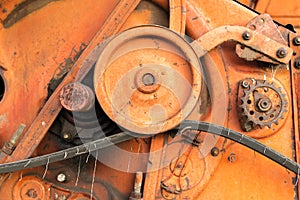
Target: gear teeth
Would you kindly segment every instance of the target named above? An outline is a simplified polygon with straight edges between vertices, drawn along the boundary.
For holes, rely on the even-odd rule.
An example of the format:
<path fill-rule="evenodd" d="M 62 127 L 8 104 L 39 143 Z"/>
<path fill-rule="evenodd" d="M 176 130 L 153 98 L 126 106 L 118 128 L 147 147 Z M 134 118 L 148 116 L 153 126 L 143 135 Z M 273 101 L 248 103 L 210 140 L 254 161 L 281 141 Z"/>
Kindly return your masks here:
<path fill-rule="evenodd" d="M 241 102 L 242 103 L 238 106 L 242 109 L 243 109 L 239 116 L 241 116 L 245 118 L 244 123 L 253 124 L 253 128 L 258 127 L 262 128 L 266 126 L 271 129 L 272 124 L 280 125 L 278 120 L 280 119 L 284 120 L 284 115 L 282 114 L 288 111 L 287 109 L 288 103 L 288 102 L 286 98 L 287 96 L 284 91 L 285 91 L 283 87 L 275 85 L 277 83 L 273 81 L 269 83 L 268 84 L 267 80 L 259 80 L 251 79 L 251 80 L 250 84 L 248 88 L 244 88 L 243 91 L 244 95 L 240 98 Z M 271 112 L 267 115 L 271 115 L 271 113 L 273 113 L 273 118 L 269 117 L 268 116 L 266 120 L 261 121 L 257 118 L 258 114 L 259 111 L 254 111 L 254 115 L 250 115 L 250 112 L 253 108 L 255 102 L 252 102 L 252 104 L 248 104 L 247 101 L 249 97 L 253 92 L 255 90 L 258 88 L 263 88 L 265 87 L 269 89 L 269 91 L 273 91 L 278 94 L 280 100 L 279 106 L 281 103 L 281 106 L 277 112 L 276 113 Z"/>

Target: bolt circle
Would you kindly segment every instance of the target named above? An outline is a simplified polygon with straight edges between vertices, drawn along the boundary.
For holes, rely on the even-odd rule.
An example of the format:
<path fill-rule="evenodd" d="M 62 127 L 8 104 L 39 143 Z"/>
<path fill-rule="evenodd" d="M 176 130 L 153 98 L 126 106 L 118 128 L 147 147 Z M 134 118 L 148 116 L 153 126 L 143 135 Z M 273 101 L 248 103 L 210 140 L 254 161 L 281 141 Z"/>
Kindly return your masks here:
<path fill-rule="evenodd" d="M 242 34 L 242 38 L 245 40 L 250 40 L 252 35 L 251 34 L 249 31 L 246 31 Z"/>
<path fill-rule="evenodd" d="M 286 49 L 282 48 L 279 48 L 276 53 L 277 57 L 279 58 L 283 58 L 287 56 L 287 52 Z"/>

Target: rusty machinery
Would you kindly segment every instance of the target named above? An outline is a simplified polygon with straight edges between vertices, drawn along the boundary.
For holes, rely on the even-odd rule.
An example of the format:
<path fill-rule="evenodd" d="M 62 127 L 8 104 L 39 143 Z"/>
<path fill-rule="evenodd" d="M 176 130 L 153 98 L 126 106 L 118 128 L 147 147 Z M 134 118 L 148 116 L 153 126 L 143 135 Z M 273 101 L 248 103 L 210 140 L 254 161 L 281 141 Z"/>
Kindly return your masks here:
<path fill-rule="evenodd" d="M 30 200 L 41 199 L 70 200 L 99 199 L 299 199 L 298 185 L 300 172 L 299 159 L 299 101 L 300 37 L 297 33 L 297 4 L 293 2 L 278 9 L 278 1 L 241 1 L 250 8 L 238 2 L 229 0 L 154 0 L 150 1 L 128 0 L 95 1 L 87 0 L 43 1 L 31 0 L 2 0 L 0 4 L 0 93 L 0 141 L 2 148 L 0 155 L 0 200 Z M 286 24 L 291 21 L 295 26 L 278 24 L 274 19 Z M 272 14 L 261 14 L 251 9 Z"/>

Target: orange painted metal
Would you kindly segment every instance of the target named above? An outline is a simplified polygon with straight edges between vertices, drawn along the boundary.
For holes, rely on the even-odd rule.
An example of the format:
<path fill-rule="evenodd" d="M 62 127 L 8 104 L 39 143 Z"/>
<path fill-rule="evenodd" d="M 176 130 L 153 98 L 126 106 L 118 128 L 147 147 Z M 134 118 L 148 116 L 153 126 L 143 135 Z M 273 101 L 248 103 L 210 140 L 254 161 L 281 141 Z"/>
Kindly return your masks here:
<path fill-rule="evenodd" d="M 300 22 L 299 24 L 300 16 L 300 8 L 299 1 L 292 0 L 288 0 L 284 2 L 284 5 L 282 5 L 282 1 L 278 0 L 272 0 L 268 1 L 260 0 L 255 1 L 251 0 L 240 0 L 238 1 L 248 6 L 250 6 L 252 1 L 256 3 L 252 4 L 254 9 L 261 13 L 267 13 L 271 15 L 274 20 L 284 25 L 291 24 L 292 24 L 297 31 L 298 32 L 300 28 Z"/>
<path fill-rule="evenodd" d="M 158 0 L 148 1 L 128 0 L 92 1 L 86 0 L 50 1 L 1 1 L 0 54 L 0 73 L 5 82 L 5 92 L 0 104 L 0 144 L 7 142 L 21 123 L 29 127 L 12 155 L 4 158 L 2 162 L 13 161 L 32 156 L 53 152 L 73 145 L 50 133 L 49 129 L 61 111 L 59 95 L 63 87 L 71 82 L 82 80 L 99 56 L 93 49 L 111 36 L 135 26 L 156 24 L 171 28 L 166 33 L 165 39 L 178 32 L 182 37 L 186 32 L 195 42 L 189 41 L 201 57 L 203 77 L 193 82 L 191 77 L 195 75 L 189 68 L 176 68 L 175 61 L 190 65 L 191 59 L 183 59 L 169 52 L 145 49 L 132 52 L 113 63 L 107 62 L 111 71 L 105 75 L 111 78 L 103 82 L 96 83 L 96 93 L 101 105 L 112 120 L 126 127 L 126 121 L 113 118 L 101 102 L 106 98 L 105 94 L 97 88 L 119 78 L 139 65 L 138 60 L 143 57 L 153 65 L 159 63 L 175 69 L 191 83 L 200 82 L 202 87 L 197 88 L 197 94 L 200 98 L 189 112 L 188 119 L 207 121 L 230 128 L 256 139 L 293 160 L 299 161 L 299 83 L 299 47 L 292 42 L 296 35 L 283 27 L 264 26 L 265 30 L 260 31 L 245 27 L 259 15 L 234 1 L 228 0 Z M 298 194 L 298 176 L 247 148 L 228 140 L 212 136 L 204 132 L 190 131 L 183 131 L 180 138 L 168 133 L 157 134 L 150 139 L 141 138 L 128 141 L 116 146 L 129 153 L 124 156 L 111 147 L 100 152 L 96 157 L 108 160 L 121 168 L 117 168 L 95 161 L 90 155 L 36 168 L 8 174 L 2 174 L 0 180 L 0 200 L 21 199 L 128 199 L 135 187 L 135 171 L 145 171 L 142 199 L 296 199 Z M 239 89 L 243 79 L 262 80 L 276 83 L 276 88 L 281 88 L 282 93 L 286 95 L 288 110 L 278 125 L 274 124 L 246 132 L 241 127 L 239 119 L 240 115 L 240 97 L 246 95 Z M 160 82 L 166 81 L 159 75 L 161 71 L 152 66 L 134 73 L 134 84 L 139 93 L 132 101 L 136 101 L 133 118 L 141 123 L 147 120 L 141 111 L 149 95 L 161 89 Z M 291 12 L 299 11 L 294 2 L 281 10 L 277 0 L 272 0 L 266 5 L 263 0 L 256 3 L 257 10 L 267 11 L 277 19 L 284 21 L 299 17 Z M 245 61 L 242 56 L 236 55 L 236 42 L 245 44 L 254 51 L 274 59 L 269 63 Z M 146 111 L 156 103 L 163 104 L 170 101 L 176 105 L 176 98 L 171 98 L 172 94 L 167 93 L 165 97 L 147 107 Z M 288 54 L 281 59 L 277 53 L 283 46 Z M 247 30 L 253 37 L 246 41 L 242 34 Z M 49 92 L 48 83 L 51 87 L 54 80 L 58 81 L 58 86 Z M 182 48 L 187 49 L 178 39 L 176 49 Z M 183 118 L 172 124 L 165 131 L 180 123 Z M 154 26 L 158 36 L 162 29 Z M 187 98 L 187 89 L 180 96 Z M 276 35 L 267 33 L 269 30 L 276 31 Z M 96 77 L 101 79 L 96 66 Z M 134 158 L 133 154 L 147 156 Z M 117 43 L 115 50 L 122 46 Z M 66 176 L 63 180 L 57 175 Z M 288 41 L 290 49 L 283 40 Z M 176 87 L 171 93 L 177 93 Z M 182 109 L 178 105 L 175 111 Z M 141 41 L 137 46 L 143 46 Z M 133 197 L 141 199 L 139 195 Z M 278 35 L 283 37 L 278 40 Z"/>
<path fill-rule="evenodd" d="M 205 157 L 205 162 L 210 163 L 217 159 L 221 159 L 217 163 L 217 168 L 212 167 L 203 171 L 206 175 L 208 170 L 213 174 L 207 183 L 203 180 L 194 188 L 177 194 L 171 193 L 167 193 L 161 188 L 161 183 L 164 179 L 163 170 L 156 171 L 149 173 L 145 188 L 149 188 L 145 193 L 145 199 L 250 199 L 293 199 L 295 195 L 292 179 L 295 181 L 296 177 L 292 174 L 286 172 L 285 169 L 275 165 L 259 155 L 237 144 L 228 141 L 223 143 L 223 152 L 216 158 Z M 211 59 L 206 58 L 206 63 L 208 59 L 217 62 L 219 56 L 221 56 L 221 62 L 217 64 L 220 74 L 224 68 L 225 70 L 223 77 L 229 77 L 226 81 L 228 96 L 223 101 L 228 98 L 228 121 L 223 123 L 228 126 L 243 133 L 239 124 L 236 107 L 236 98 L 238 82 L 245 77 L 255 77 L 270 80 L 274 79 L 279 80 L 288 93 L 288 98 L 291 99 L 291 95 L 289 89 L 291 86 L 288 69 L 283 66 L 275 71 L 275 66 L 268 69 L 260 69 L 255 63 L 251 63 L 238 59 L 234 52 L 234 44 L 227 44 L 221 46 L 209 54 Z M 244 25 L 254 18 L 255 14 L 247 11 L 246 9 L 231 1 L 208 1 L 200 2 L 188 2 L 187 11 L 187 29 L 191 36 L 196 39 L 211 29 L 224 25 Z M 282 122 L 282 127 L 278 131 L 265 129 L 243 134 L 259 135 L 259 132 L 275 132 L 275 135 L 260 139 L 261 142 L 266 143 L 291 158 L 293 158 L 293 148 L 290 147 L 295 145 L 294 141 L 287 138 L 293 136 L 292 112 L 288 112 L 286 121 Z M 173 144 L 172 137 L 156 137 L 152 142 L 151 150 L 153 151 Z M 148 166 L 151 171 L 153 165 L 159 165 L 158 161 L 162 162 L 164 155 L 149 157 L 152 164 Z M 238 13 L 239 17 L 234 17 L 232 13 Z M 214 84 L 213 89 L 217 90 L 218 85 Z M 221 10 L 231 10 L 225 13 Z M 223 13 L 219 16 L 217 13 Z M 262 192 L 261 188 L 265 188 Z"/>
<path fill-rule="evenodd" d="M 192 48 L 177 34 L 169 30 L 162 27 L 151 26 L 150 25 L 126 31 L 112 39 L 99 57 L 95 68 L 94 77 L 95 91 L 100 104 L 108 116 L 114 121 L 123 127 L 133 132 L 144 134 L 155 134 L 167 131 L 173 128 L 189 115 L 198 101 L 201 90 L 201 67 L 196 54 Z"/>
<path fill-rule="evenodd" d="M 170 20 L 169 28 L 183 35 L 185 34 L 186 22 L 186 1 L 184 0 L 170 0 L 169 3 L 169 13 L 170 17 L 169 22 Z"/>
<path fill-rule="evenodd" d="M 59 94 L 64 85 L 78 79 L 78 73 L 86 73 L 88 71 L 83 69 L 85 68 L 88 69 L 91 65 L 89 61 L 85 61 L 86 58 L 99 43 L 104 40 L 116 33 L 119 30 L 130 13 L 130 10 L 133 10 L 137 5 L 139 1 L 133 1 L 129 2 L 125 1 L 120 1 L 118 5 L 112 13 L 108 16 L 108 20 L 104 23 L 102 27 L 90 44 L 76 63 L 71 72 L 63 81 L 60 85 L 51 96 L 47 102 L 39 113 L 37 117 L 23 137 L 15 151 L 6 161 L 11 161 L 26 158 L 30 156 L 43 138 L 46 133 L 60 111 L 61 105 L 59 99 Z M 81 71 L 79 72 L 79 66 L 80 68 Z M 121 15 L 120 12 L 124 12 Z M 84 64 L 84 67 L 80 66 Z"/>

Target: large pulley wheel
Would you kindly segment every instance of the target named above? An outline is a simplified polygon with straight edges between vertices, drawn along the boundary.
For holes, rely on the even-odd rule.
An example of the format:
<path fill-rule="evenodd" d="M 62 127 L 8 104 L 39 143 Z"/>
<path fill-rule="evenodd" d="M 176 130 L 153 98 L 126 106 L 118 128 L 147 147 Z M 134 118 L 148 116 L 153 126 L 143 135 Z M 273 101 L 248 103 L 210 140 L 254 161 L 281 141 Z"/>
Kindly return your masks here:
<path fill-rule="evenodd" d="M 166 28 L 158 26 L 143 26 L 134 28 L 121 33 L 115 37 L 108 43 L 99 57 L 95 67 L 94 78 L 94 85 L 97 98 L 101 106 L 108 116 L 120 126 L 132 132 L 144 134 L 154 134 L 166 131 L 176 126 L 190 114 L 199 99 L 201 89 L 202 75 L 200 63 L 192 47 L 178 34 Z"/>

